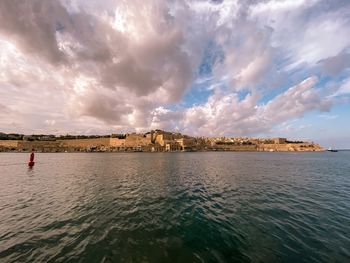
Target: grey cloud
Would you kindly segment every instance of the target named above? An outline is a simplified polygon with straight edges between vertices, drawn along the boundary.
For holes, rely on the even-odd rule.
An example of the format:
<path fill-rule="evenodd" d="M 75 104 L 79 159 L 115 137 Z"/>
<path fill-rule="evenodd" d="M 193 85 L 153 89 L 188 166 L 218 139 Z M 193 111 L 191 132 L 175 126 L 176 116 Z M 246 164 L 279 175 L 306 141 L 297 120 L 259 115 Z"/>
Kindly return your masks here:
<path fill-rule="evenodd" d="M 104 120 L 107 124 L 116 124 L 120 122 L 121 116 L 132 112 L 132 107 L 123 105 L 123 103 L 115 99 L 105 96 L 95 94 L 84 100 L 84 107 L 82 110 L 82 115 L 88 116 L 92 116 L 98 119 Z"/>
<path fill-rule="evenodd" d="M 182 27 L 182 21 L 176 22 L 169 12 L 168 6 L 161 1 L 157 1 L 146 3 L 144 1 L 122 2 L 113 5 L 121 9 L 121 14 L 109 13 L 107 17 L 103 17 L 103 12 L 97 13 L 91 1 L 91 7 L 82 2 L 77 4 L 87 8 L 72 8 L 73 3 L 68 1 L 62 5 L 60 1 L 29 0 L 17 1 L 5 1 L 0 2 L 0 23 L 5 26 L 0 26 L 0 36 L 11 42 L 22 52 L 26 62 L 33 62 L 34 75 L 23 64 L 23 58 L 16 61 L 22 64 L 21 68 L 7 64 L 3 67 L 6 82 L 16 86 L 24 87 L 28 84 L 50 79 L 51 75 L 57 76 L 58 83 L 49 82 L 50 84 L 62 88 L 67 96 L 66 104 L 71 112 L 76 111 L 76 116 L 92 116 L 107 123 L 116 123 L 121 121 L 121 116 L 127 117 L 132 112 L 139 116 L 141 111 L 145 117 L 156 107 L 162 104 L 178 102 L 189 87 L 196 64 L 189 58 L 194 56 L 197 51 L 186 48 L 187 42 L 183 34 L 186 29 Z M 82 74 L 95 80 L 93 84 L 98 86 L 99 90 L 90 85 L 88 95 L 75 95 L 74 86 Z M 131 28 L 125 31 L 114 27 L 112 20 L 123 14 L 131 14 L 127 25 Z M 118 97 L 118 101 L 99 95 L 110 89 L 113 95 Z M 148 104 L 152 105 L 145 108 L 139 105 L 145 98 L 149 100 Z M 31 60 L 36 56 L 40 57 L 42 61 Z M 160 90 L 163 95 L 161 99 L 157 94 Z M 43 72 L 46 62 L 48 70 Z M 129 107 L 119 106 L 128 103 Z M 151 97 L 159 97 L 158 101 Z M 188 11 L 183 10 L 179 13 Z"/>
<path fill-rule="evenodd" d="M 320 64 L 322 68 L 322 73 L 329 76 L 335 76 L 339 74 L 344 70 L 350 67 L 350 53 L 343 53 L 343 52 L 335 56 L 331 57 L 320 61 L 318 64 Z"/>
<path fill-rule="evenodd" d="M 69 64 L 71 68 L 76 68 L 88 74 L 92 74 L 109 88 L 119 86 L 132 91 L 139 95 L 146 95 L 162 87 L 169 91 L 171 101 L 178 101 L 189 85 L 192 75 L 190 63 L 188 56 L 182 49 L 184 42 L 180 29 L 172 25 L 168 17 L 167 11 L 163 5 L 139 3 L 144 6 L 155 6 L 163 17 L 161 28 L 157 24 L 151 25 L 156 33 L 138 44 L 134 43 L 137 39 L 131 39 L 128 32 L 122 33 L 112 28 L 111 24 L 83 11 L 79 13 L 70 13 L 57 1 L 45 1 L 41 0 L 29 1 L 1 1 L 1 23 L 5 25 L 0 32 L 13 41 L 25 52 L 36 53 L 54 63 L 67 59 L 69 54 Z M 137 3 L 131 3 L 126 7 L 133 12 L 140 7 Z M 58 43 L 58 37 L 62 40 L 63 46 Z M 58 23 L 61 30 L 56 29 Z M 157 23 L 156 19 L 149 22 Z M 95 64 L 92 67 L 88 61 Z M 142 33 L 142 28 L 137 29 Z"/>
<path fill-rule="evenodd" d="M 67 19 L 67 14 L 65 9 L 61 6 L 59 1 L 47 0 L 34 0 L 30 1 L 24 0 L 2 0 L 0 3 L 0 33 L 14 41 L 17 46 L 27 53 L 33 54 L 37 54 L 53 63 L 64 61 L 64 54 L 59 50 L 56 39 L 55 32 L 55 27 L 59 17 Z"/>
<path fill-rule="evenodd" d="M 146 67 L 143 67 L 137 64 L 135 60 L 132 56 L 127 56 L 117 63 L 110 64 L 105 67 L 102 67 L 102 81 L 106 86 L 113 87 L 117 86 L 129 88 L 129 90 L 134 91 L 138 95 L 147 95 L 150 91 L 155 90 L 163 83 L 160 75 L 156 74 L 155 76 L 154 72 Z"/>

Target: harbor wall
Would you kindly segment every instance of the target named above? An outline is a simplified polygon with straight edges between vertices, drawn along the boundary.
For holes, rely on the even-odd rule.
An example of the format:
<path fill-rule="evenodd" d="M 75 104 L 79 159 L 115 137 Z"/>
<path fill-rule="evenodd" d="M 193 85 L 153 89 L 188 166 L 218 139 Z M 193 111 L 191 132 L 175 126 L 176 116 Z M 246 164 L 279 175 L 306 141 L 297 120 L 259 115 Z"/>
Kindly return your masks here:
<path fill-rule="evenodd" d="M 110 146 L 113 147 L 125 147 L 126 140 L 124 139 L 114 138 L 110 138 Z"/>
<path fill-rule="evenodd" d="M 29 150 L 34 149 L 37 151 L 49 152 L 70 151 L 74 151 L 83 150 L 91 148 L 95 148 L 108 147 L 110 146 L 110 138 L 98 138 L 94 139 L 77 139 L 67 140 L 45 141 L 18 141 L 17 148 L 20 151 L 31 151 Z"/>
<path fill-rule="evenodd" d="M 322 151 L 326 150 L 317 144 L 305 142 L 303 143 L 288 143 L 278 144 L 274 143 L 268 144 L 252 144 L 248 145 L 226 144 L 215 144 L 207 148 L 196 144 L 196 142 L 192 139 L 176 139 L 173 141 L 166 139 L 162 136 L 158 136 L 156 143 L 152 143 L 152 139 L 151 136 L 142 136 L 134 134 L 136 135 L 127 136 L 125 139 L 113 138 L 103 138 L 81 139 L 62 140 L 50 141 L 0 140 L 0 150 L 5 151 L 10 150 L 25 151 L 29 151 L 34 148 L 36 151 L 49 152 L 76 151 L 118 151 L 131 150 L 154 151 L 168 151 L 191 150 L 199 150 L 203 149 L 221 151 L 274 151 L 278 152 L 303 151 Z"/>
<path fill-rule="evenodd" d="M 55 151 L 61 148 L 61 145 L 56 141 L 18 141 L 18 143 L 17 150 L 22 151 L 30 151 L 33 149 L 35 149 L 37 151 L 48 152 Z"/>
<path fill-rule="evenodd" d="M 230 151 L 257 151 L 257 146 L 255 145 L 216 145 L 212 147 L 217 150 Z"/>
<path fill-rule="evenodd" d="M 8 148 L 16 148 L 18 145 L 18 140 L 0 140 L 0 146 Z"/>
<path fill-rule="evenodd" d="M 62 140 L 57 140 L 57 142 L 59 142 L 62 147 L 66 147 L 83 148 L 99 147 L 103 146 L 108 147 L 110 146 L 110 138 L 96 138 L 92 139 L 82 139 Z"/>
<path fill-rule="evenodd" d="M 287 144 L 262 144 L 258 145 L 257 150 L 260 151 L 283 151 L 281 152 L 290 151 L 299 151 L 297 152 L 304 151 L 324 151 L 324 148 L 317 144 L 305 143 L 289 143 Z"/>

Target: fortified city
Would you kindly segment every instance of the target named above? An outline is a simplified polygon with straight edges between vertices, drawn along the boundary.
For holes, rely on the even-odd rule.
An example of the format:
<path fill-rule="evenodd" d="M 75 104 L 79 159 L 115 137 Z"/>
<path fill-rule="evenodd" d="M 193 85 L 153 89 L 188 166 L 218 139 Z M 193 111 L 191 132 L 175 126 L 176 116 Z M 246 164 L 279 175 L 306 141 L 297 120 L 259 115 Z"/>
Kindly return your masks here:
<path fill-rule="evenodd" d="M 169 132 L 161 130 L 154 130 L 144 133 L 115 134 L 100 136 L 70 135 L 59 136 L 51 135 L 32 135 L 10 134 L 0 133 L 0 151 L 5 152 L 26 152 L 34 149 L 40 152 L 152 152 L 207 151 L 265 151 L 272 152 L 277 151 L 281 152 L 292 151 L 322 151 L 326 150 L 318 144 L 306 141 L 291 141 L 284 138 L 259 138 L 237 137 L 230 138 L 226 137 L 192 137 L 176 132 Z"/>

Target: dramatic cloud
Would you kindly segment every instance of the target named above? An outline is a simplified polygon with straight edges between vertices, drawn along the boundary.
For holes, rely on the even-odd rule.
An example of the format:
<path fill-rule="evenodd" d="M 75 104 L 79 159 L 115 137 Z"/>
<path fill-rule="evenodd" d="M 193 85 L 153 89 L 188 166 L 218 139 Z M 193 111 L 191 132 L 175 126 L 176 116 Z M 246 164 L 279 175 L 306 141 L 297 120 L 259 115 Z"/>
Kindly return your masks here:
<path fill-rule="evenodd" d="M 213 1 L 207 0 L 181 1 L 105 0 L 76 1 L 62 0 L 1 0 L 0 5 L 0 131 L 71 133 L 99 133 L 137 131 L 159 128 L 184 131 L 191 134 L 216 135 L 250 135 L 270 132 L 272 128 L 316 110 L 325 111 L 330 109 L 335 99 L 348 94 L 349 56 L 350 52 L 350 5 L 348 1 L 335 0 L 333 5 L 324 0 L 283 0 L 251 1 L 235 0 Z M 327 89 L 327 80 L 337 84 L 337 91 Z"/>
<path fill-rule="evenodd" d="M 255 134 L 269 131 L 278 124 L 283 123 L 291 119 L 303 116 L 304 113 L 314 110 L 328 111 L 331 105 L 331 100 L 320 97 L 319 91 L 313 88 L 318 80 L 314 77 L 310 77 L 271 100 L 266 104 L 258 105 L 259 97 L 256 93 L 246 95 L 245 98 L 240 100 L 237 95 L 231 93 L 227 94 L 217 93 L 208 98 L 208 102 L 203 105 L 191 108 L 185 111 L 184 116 L 184 121 L 181 128 L 189 132 L 194 131 L 199 134 L 210 135 L 216 134 L 219 135 L 225 135 L 233 132 L 237 135 Z M 163 115 L 168 115 L 170 112 L 163 111 Z"/>

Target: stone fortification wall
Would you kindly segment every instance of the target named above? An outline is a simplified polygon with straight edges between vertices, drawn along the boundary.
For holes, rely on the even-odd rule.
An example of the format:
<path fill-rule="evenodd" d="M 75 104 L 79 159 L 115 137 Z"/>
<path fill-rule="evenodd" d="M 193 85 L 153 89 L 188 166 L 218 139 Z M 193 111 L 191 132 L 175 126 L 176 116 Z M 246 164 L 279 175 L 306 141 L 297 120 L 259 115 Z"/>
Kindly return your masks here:
<path fill-rule="evenodd" d="M 18 140 L 0 140 L 0 147 L 11 148 L 16 148 L 18 145 Z"/>
<path fill-rule="evenodd" d="M 257 146 L 255 145 L 227 145 L 223 144 L 221 145 L 217 145 L 213 146 L 213 149 L 221 150 L 232 151 L 255 151 L 257 150 Z"/>
<path fill-rule="evenodd" d="M 57 151 L 61 147 L 59 142 L 57 141 L 18 141 L 18 144 L 17 149 L 20 151 L 31 151 L 29 150 L 34 149 L 37 151 Z"/>
<path fill-rule="evenodd" d="M 324 151 L 324 150 L 321 146 L 317 144 L 305 143 L 296 143 L 288 144 L 290 143 L 286 144 L 262 144 L 258 146 L 258 150 L 261 151 L 284 151 L 282 152 L 289 151 Z"/>
<path fill-rule="evenodd" d="M 111 146 L 110 145 L 110 138 L 97 138 L 93 139 L 83 139 L 63 140 L 59 140 L 55 142 L 59 142 L 62 147 L 84 148 L 99 147 L 103 146 L 107 147 Z"/>
<path fill-rule="evenodd" d="M 148 146 L 150 143 L 151 145 L 151 138 L 146 136 L 145 138 L 143 135 L 140 135 L 134 134 L 126 137 L 125 142 L 125 147 L 133 147 L 144 146 Z"/>
<path fill-rule="evenodd" d="M 179 139 L 175 139 L 175 141 L 179 143 L 181 146 L 182 147 L 194 147 L 196 146 L 196 142 L 194 138 L 181 138 Z"/>
<path fill-rule="evenodd" d="M 151 141 L 151 136 L 147 136 L 132 134 L 133 135 L 128 135 L 125 139 L 111 138 L 110 139 L 110 146 L 113 147 L 123 147 L 128 148 L 143 147 L 146 149 L 151 144 L 152 140 Z"/>
<path fill-rule="evenodd" d="M 95 139 L 77 139 L 67 140 L 45 141 L 18 141 L 17 149 L 21 151 L 29 151 L 33 148 L 38 151 L 49 152 L 63 151 L 67 150 L 69 151 L 78 150 L 82 150 L 90 148 L 99 147 L 110 147 L 110 138 L 97 138 Z"/>
<path fill-rule="evenodd" d="M 177 133 L 159 132 L 158 134 L 157 132 L 153 135 L 154 137 L 155 142 L 162 146 L 164 146 L 171 141 L 173 141 L 182 138 L 182 135 L 178 133 Z"/>
<path fill-rule="evenodd" d="M 77 139 L 67 140 L 45 141 L 28 141 L 6 140 L 0 140 L 0 150 L 5 151 L 13 149 L 17 149 L 19 151 L 29 151 L 33 148 L 38 151 L 49 152 L 74 151 L 116 151 L 131 150 L 154 151 L 162 151 L 166 150 L 170 151 L 177 150 L 198 150 L 205 148 L 206 144 L 200 146 L 199 148 L 195 140 L 191 138 L 171 139 L 173 135 L 171 134 L 157 134 L 156 138 L 156 143 L 152 145 L 152 136 L 146 136 L 135 134 L 130 134 L 125 139 L 111 138 Z M 231 144 L 219 144 L 213 143 L 213 146 L 208 145 L 206 149 L 210 150 L 229 151 L 278 151 L 282 152 L 293 151 L 325 151 L 320 145 L 307 142 L 304 143 L 286 143 L 278 144 L 274 143 L 264 144 L 239 145 Z"/>
<path fill-rule="evenodd" d="M 125 147 L 125 144 L 126 140 L 124 139 L 114 138 L 110 138 L 110 146 L 113 147 Z"/>

